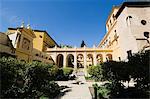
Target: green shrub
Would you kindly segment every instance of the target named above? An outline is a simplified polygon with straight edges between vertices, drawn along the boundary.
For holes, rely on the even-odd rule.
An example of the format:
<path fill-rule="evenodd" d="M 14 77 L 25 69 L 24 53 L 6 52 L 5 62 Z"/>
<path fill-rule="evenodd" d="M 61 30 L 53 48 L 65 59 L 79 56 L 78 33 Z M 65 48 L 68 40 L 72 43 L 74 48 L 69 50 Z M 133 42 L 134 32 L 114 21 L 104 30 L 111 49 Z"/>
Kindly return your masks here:
<path fill-rule="evenodd" d="M 102 65 L 97 65 L 99 66 L 91 66 L 88 68 L 88 72 L 91 77 L 92 78 L 97 81 L 102 81 L 103 79 L 102 71 L 101 66 Z"/>
<path fill-rule="evenodd" d="M 63 68 L 63 71 L 64 75 L 69 76 L 71 73 L 72 75 L 73 69 L 74 68 L 65 67 L 67 68 Z"/>
<path fill-rule="evenodd" d="M 92 77 L 86 76 L 85 75 L 85 79 L 88 80 L 94 80 Z"/>
<path fill-rule="evenodd" d="M 64 81 L 69 80 L 70 79 L 69 75 L 73 72 L 73 68 L 67 68 L 69 67 L 65 68 L 59 68 L 58 73 L 55 80 Z"/>
<path fill-rule="evenodd" d="M 1 73 L 1 94 L 0 98 L 38 98 L 44 95 L 50 98 L 54 98 L 56 96 L 60 93 L 60 89 L 57 83 L 53 82 L 51 82 L 52 78 L 51 78 L 55 73 L 52 72 L 53 71 L 55 71 L 54 67 L 52 65 L 46 64 L 39 62 L 25 63 L 13 58 L 0 58 L 0 62 L 1 68 L 0 67 Z M 51 70 L 51 74 L 49 71 L 51 67 L 52 68 Z"/>
<path fill-rule="evenodd" d="M 98 88 L 98 95 L 101 99 L 103 97 L 103 98 L 107 98 L 108 99 L 109 97 L 110 90 L 103 86 L 102 86 Z M 101 97 L 101 96 L 102 96 L 102 97 Z"/>
<path fill-rule="evenodd" d="M 43 95 L 41 96 L 52 98 L 57 96 L 60 92 L 60 88 L 58 84 L 53 81 L 50 81 L 50 82 L 43 86 L 42 85 L 42 89 Z"/>
<path fill-rule="evenodd" d="M 48 69 L 50 76 L 51 80 L 56 80 L 56 78 L 58 75 L 59 70 L 58 66 L 55 65 L 53 66 L 52 67 Z"/>
<path fill-rule="evenodd" d="M 17 83 L 18 78 L 20 79 L 24 78 L 25 70 L 26 70 L 25 63 L 17 60 L 13 58 L 9 58 L 11 57 L 7 58 L 3 57 L 4 58 L 0 58 L 0 63 L 1 69 L 0 67 L 1 77 L 1 92 L 2 96 L 0 97 L 3 97 L 8 90 L 11 89 L 12 86 Z"/>

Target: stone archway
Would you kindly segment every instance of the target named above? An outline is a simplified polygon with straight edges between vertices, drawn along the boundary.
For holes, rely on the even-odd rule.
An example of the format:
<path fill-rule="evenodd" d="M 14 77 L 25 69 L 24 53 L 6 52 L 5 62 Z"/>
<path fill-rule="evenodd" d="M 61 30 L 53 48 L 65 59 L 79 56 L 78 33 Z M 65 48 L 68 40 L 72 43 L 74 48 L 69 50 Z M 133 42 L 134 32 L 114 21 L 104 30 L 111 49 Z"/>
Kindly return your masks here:
<path fill-rule="evenodd" d="M 63 64 L 64 58 L 62 54 L 58 54 L 57 57 L 56 62 L 58 67 L 61 68 L 63 67 Z"/>
<path fill-rule="evenodd" d="M 107 62 L 108 61 L 112 61 L 112 54 L 107 54 L 106 57 Z"/>
<path fill-rule="evenodd" d="M 88 54 L 87 57 L 86 63 L 87 61 L 86 65 L 87 63 L 87 66 L 92 66 L 93 64 L 93 55 L 92 54 Z"/>
<path fill-rule="evenodd" d="M 103 62 L 103 58 L 102 54 L 97 54 L 96 58 L 97 60 L 97 64 L 101 64 Z"/>
<path fill-rule="evenodd" d="M 66 66 L 69 67 L 74 68 L 74 56 L 72 54 L 68 54 L 70 55 L 67 55 L 66 60 Z"/>
<path fill-rule="evenodd" d="M 77 57 L 77 68 L 84 68 L 84 58 L 83 54 L 78 54 Z"/>

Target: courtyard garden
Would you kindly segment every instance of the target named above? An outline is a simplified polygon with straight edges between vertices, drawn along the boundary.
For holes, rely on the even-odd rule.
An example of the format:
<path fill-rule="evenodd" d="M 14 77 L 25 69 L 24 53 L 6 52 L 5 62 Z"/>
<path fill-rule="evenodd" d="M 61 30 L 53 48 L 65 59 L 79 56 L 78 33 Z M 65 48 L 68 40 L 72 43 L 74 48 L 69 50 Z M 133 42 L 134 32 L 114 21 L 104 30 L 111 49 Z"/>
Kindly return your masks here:
<path fill-rule="evenodd" d="M 70 77 L 73 71 L 73 68 L 59 68 L 58 66 L 51 64 L 45 64 L 41 62 L 36 62 L 27 63 L 16 59 L 11 57 L 2 57 L 1 59 L 0 57 L 1 83 L 1 98 L 51 98 L 53 99 L 61 95 L 62 90 L 67 89 L 70 91 L 77 90 L 80 88 L 80 90 L 85 89 L 83 92 L 85 95 L 90 92 L 88 92 L 88 82 L 81 82 L 84 83 L 80 85 L 78 84 L 74 84 L 74 81 L 67 81 L 69 80 L 73 80 L 76 78 L 74 77 Z M 101 85 L 95 84 L 93 84 L 94 94 L 94 98 L 97 99 L 102 99 L 123 98 L 149 98 L 150 90 L 150 85 L 149 60 L 150 52 L 148 51 L 144 53 L 138 53 L 133 55 L 129 57 L 127 62 L 123 61 L 108 61 L 104 63 L 100 64 L 96 66 L 91 66 L 88 68 L 88 72 L 89 76 L 85 77 L 88 81 L 91 81 L 99 83 L 100 82 L 106 82 Z M 134 83 L 134 86 L 130 86 L 130 83 L 132 79 Z M 128 84 L 124 86 L 124 82 L 128 82 Z M 63 82 L 65 86 L 61 86 L 59 85 L 63 85 Z M 83 76 L 79 78 L 84 78 Z M 68 85 L 70 86 L 72 87 L 68 87 Z"/>

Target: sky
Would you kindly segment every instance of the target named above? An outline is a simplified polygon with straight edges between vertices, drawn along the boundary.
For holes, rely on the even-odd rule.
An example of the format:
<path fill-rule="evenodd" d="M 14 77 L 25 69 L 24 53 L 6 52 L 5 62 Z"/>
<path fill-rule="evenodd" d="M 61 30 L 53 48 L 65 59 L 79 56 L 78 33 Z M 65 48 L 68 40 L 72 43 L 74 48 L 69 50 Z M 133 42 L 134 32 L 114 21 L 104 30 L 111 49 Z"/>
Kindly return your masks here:
<path fill-rule="evenodd" d="M 93 45 L 98 45 L 105 34 L 106 32 L 105 24 L 108 16 L 111 11 L 112 7 L 115 5 L 120 5 L 124 0 L 0 0 L 0 32 L 6 32 L 8 27 L 18 27 L 22 25 L 20 24 L 24 21 L 25 25 L 30 24 L 32 29 L 41 30 L 46 30 L 49 34 L 59 45 L 61 44 L 65 44 L 73 46 L 79 47 L 83 39 L 88 48 L 89 47 L 93 47 Z"/>

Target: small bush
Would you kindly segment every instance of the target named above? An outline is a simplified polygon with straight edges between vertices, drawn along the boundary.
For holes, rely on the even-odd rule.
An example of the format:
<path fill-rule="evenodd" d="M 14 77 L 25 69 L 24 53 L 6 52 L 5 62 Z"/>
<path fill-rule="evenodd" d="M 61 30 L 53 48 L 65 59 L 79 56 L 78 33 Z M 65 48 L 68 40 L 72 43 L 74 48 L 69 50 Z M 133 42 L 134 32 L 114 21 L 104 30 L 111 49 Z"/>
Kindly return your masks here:
<path fill-rule="evenodd" d="M 42 85 L 42 90 L 40 90 L 44 93 L 43 94 L 42 96 L 52 98 L 57 96 L 60 92 L 60 88 L 58 84 L 53 81 L 52 81 L 47 84 L 43 86 Z"/>
<path fill-rule="evenodd" d="M 66 67 L 68 68 L 60 68 L 58 71 L 58 72 L 57 76 L 55 80 L 63 81 L 70 80 L 70 76 L 68 75 L 72 74 L 73 70 L 74 69 L 70 68 Z"/>
<path fill-rule="evenodd" d="M 52 67 L 48 69 L 50 76 L 51 80 L 56 80 L 56 78 L 59 74 L 58 75 L 59 70 L 58 66 L 55 65 L 53 66 Z"/>
<path fill-rule="evenodd" d="M 88 68 L 88 72 L 91 77 L 92 78 L 97 81 L 102 81 L 103 79 L 102 71 L 101 66 L 102 65 L 97 65 L 99 66 L 91 66 Z"/>
<path fill-rule="evenodd" d="M 74 68 L 63 68 L 63 71 L 64 75 L 69 76 L 71 73 L 72 75 L 73 69 Z"/>

